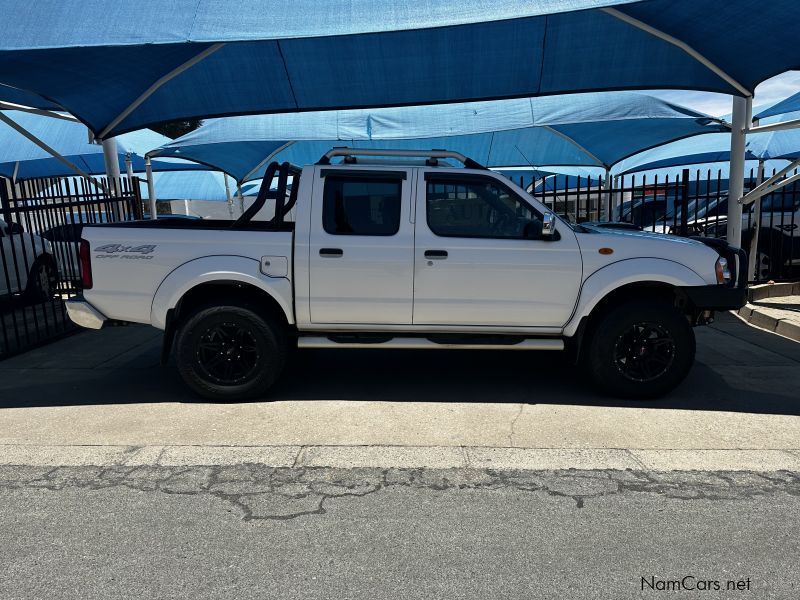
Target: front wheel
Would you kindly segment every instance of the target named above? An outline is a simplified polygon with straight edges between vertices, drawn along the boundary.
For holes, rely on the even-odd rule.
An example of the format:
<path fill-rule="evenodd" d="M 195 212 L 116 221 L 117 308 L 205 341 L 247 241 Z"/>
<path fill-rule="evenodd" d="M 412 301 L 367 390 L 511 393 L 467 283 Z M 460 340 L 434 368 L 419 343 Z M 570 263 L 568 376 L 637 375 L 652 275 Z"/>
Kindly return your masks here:
<path fill-rule="evenodd" d="M 587 348 L 587 366 L 594 381 L 602 391 L 614 396 L 625 398 L 654 398 L 664 395 L 680 384 L 687 375 L 694 361 L 695 351 L 695 340 L 693 330 L 685 317 L 667 303 L 630 302 L 615 308 L 603 316 L 591 335 Z"/>
<path fill-rule="evenodd" d="M 213 400 L 229 401 L 253 398 L 263 395 L 276 381 L 284 369 L 288 347 L 285 327 L 273 319 L 263 316 L 244 306 L 214 306 L 199 309 L 188 317 L 178 331 L 176 342 L 176 358 L 179 371 L 185 383 L 200 396 Z"/>

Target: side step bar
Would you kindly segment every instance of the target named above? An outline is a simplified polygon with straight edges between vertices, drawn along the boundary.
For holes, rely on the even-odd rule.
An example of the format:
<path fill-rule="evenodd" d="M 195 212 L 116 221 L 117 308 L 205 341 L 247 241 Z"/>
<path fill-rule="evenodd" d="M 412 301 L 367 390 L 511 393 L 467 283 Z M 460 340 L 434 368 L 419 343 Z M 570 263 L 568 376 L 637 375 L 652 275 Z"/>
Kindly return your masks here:
<path fill-rule="evenodd" d="M 422 337 L 396 337 L 383 341 L 335 341 L 327 337 L 317 336 L 310 336 L 298 338 L 298 348 L 337 348 L 404 349 L 454 349 L 477 350 L 554 350 L 559 351 L 564 349 L 564 341 L 559 338 L 528 338 L 512 344 L 466 343 L 438 343 Z"/>

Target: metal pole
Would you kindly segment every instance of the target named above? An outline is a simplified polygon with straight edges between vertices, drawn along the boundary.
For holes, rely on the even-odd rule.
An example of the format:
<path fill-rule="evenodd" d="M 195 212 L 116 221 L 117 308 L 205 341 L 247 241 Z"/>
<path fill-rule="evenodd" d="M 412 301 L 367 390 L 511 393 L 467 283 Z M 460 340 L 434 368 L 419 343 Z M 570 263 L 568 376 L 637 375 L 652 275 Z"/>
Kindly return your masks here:
<path fill-rule="evenodd" d="M 118 150 L 116 140 L 113 138 L 102 141 L 107 181 L 110 196 L 113 198 L 119 196 L 119 192 L 120 172 Z M 114 216 L 114 221 L 119 221 L 123 220 L 122 210 L 117 202 L 111 202 L 111 209 Z"/>
<path fill-rule="evenodd" d="M 756 267 L 758 250 L 759 234 L 761 218 L 761 197 L 755 201 L 753 216 L 753 221 L 754 227 L 749 250 L 748 275 L 750 281 L 756 280 Z M 765 161 L 759 158 L 756 180 L 756 186 L 760 185 L 764 177 Z"/>
<path fill-rule="evenodd" d="M 233 202 L 229 183 L 227 174 L 223 173 L 224 182 L 227 201 L 228 205 L 229 214 L 232 218 L 233 214 Z"/>
<path fill-rule="evenodd" d="M 150 156 L 146 154 L 145 159 L 145 164 L 150 211 L 151 219 L 157 219 L 157 202 Z"/>
<path fill-rule="evenodd" d="M 106 174 L 109 182 L 112 195 L 117 195 L 116 185 L 120 176 L 120 172 L 117 145 L 115 138 L 112 138 L 102 141 Z"/>
<path fill-rule="evenodd" d="M 602 208 L 602 212 L 611 211 L 611 188 L 612 180 L 609 166 L 605 168 L 605 177 L 603 185 L 604 194 L 603 195 L 603 206 L 598 208 L 598 219 L 600 216 L 601 208 Z M 606 221 L 612 221 L 611 214 L 606 214 Z"/>
<path fill-rule="evenodd" d="M 734 96 L 733 101 L 730 161 L 729 190 L 728 194 L 727 239 L 728 243 L 736 247 L 741 247 L 742 209 L 742 202 L 744 187 L 744 173 L 746 134 L 745 130 L 749 128 L 752 117 L 752 96 L 742 97 Z"/>
<path fill-rule="evenodd" d="M 128 177 L 131 181 L 131 185 L 134 177 L 133 165 L 132 158 L 130 153 L 126 153 L 125 158 L 126 172 Z"/>
<path fill-rule="evenodd" d="M 237 196 L 239 200 L 240 208 L 240 215 L 245 213 L 244 212 L 244 198 L 242 192 L 241 184 L 237 183 Z"/>

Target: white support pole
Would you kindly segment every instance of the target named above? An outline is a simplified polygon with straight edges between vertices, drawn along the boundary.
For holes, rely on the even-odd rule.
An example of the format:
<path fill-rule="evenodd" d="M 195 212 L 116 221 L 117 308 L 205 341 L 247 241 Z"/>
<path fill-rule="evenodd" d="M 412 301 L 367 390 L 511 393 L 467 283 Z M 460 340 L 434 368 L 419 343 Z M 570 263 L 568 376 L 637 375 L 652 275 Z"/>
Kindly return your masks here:
<path fill-rule="evenodd" d="M 115 197 L 119 196 L 119 191 L 118 187 L 120 178 L 120 173 L 117 143 L 115 138 L 110 138 L 102 142 L 108 188 L 111 196 Z M 121 221 L 123 216 L 121 209 L 115 201 L 111 204 L 115 221 Z"/>
<path fill-rule="evenodd" d="M 131 180 L 131 184 L 134 177 L 133 164 L 132 158 L 130 153 L 126 153 L 125 157 L 125 161 L 127 177 Z"/>
<path fill-rule="evenodd" d="M 749 204 L 766 194 L 771 193 L 782 187 L 794 182 L 798 179 L 798 175 L 793 175 L 789 177 L 783 177 L 789 172 L 800 166 L 800 159 L 795 159 L 786 166 L 764 181 L 759 185 L 744 196 L 743 200 L 743 204 Z"/>
<path fill-rule="evenodd" d="M 228 175 L 225 173 L 223 173 L 224 182 L 227 201 L 228 205 L 229 215 L 232 219 L 233 215 L 233 201 L 230 186 L 228 179 Z"/>
<path fill-rule="evenodd" d="M 741 247 L 742 211 L 742 202 L 744 187 L 744 178 L 746 131 L 752 119 L 752 96 L 745 97 L 733 96 L 733 102 L 729 182 L 727 228 L 727 242 L 736 247 Z"/>
<path fill-rule="evenodd" d="M 753 232 L 749 249 L 748 274 L 749 281 L 755 280 L 756 271 L 757 255 L 761 217 L 761 199 L 759 198 L 755 203 L 752 222 L 753 224 Z M 763 180 L 764 176 L 765 161 L 761 158 L 758 163 L 756 182 L 756 186 L 760 185 Z"/>
<path fill-rule="evenodd" d="M 146 154 L 145 159 L 145 165 L 147 182 L 148 196 L 150 208 L 150 215 L 153 220 L 157 219 L 157 200 L 150 156 Z"/>
<path fill-rule="evenodd" d="M 612 178 L 611 177 L 610 168 L 606 167 L 605 173 L 605 177 L 603 185 L 603 189 L 605 193 L 602 195 L 604 204 L 601 208 L 603 213 L 604 212 L 611 209 L 611 198 L 610 194 Z M 606 214 L 606 220 L 611 221 L 611 214 Z M 599 214 L 602 211 L 598 211 Z"/>
<path fill-rule="evenodd" d="M 244 214 L 245 209 L 244 206 L 244 198 L 242 192 L 241 184 L 237 183 L 237 197 L 239 201 L 240 209 L 240 215 Z"/>
<path fill-rule="evenodd" d="M 109 186 L 112 191 L 112 195 L 116 195 L 116 182 L 120 176 L 119 160 L 117 144 L 115 138 L 111 138 L 102 141 L 102 145 L 106 175 L 109 182 Z"/>
<path fill-rule="evenodd" d="M 800 119 L 794 119 L 792 120 L 763 125 L 755 125 L 748 130 L 748 133 L 762 133 L 794 129 L 800 127 Z"/>

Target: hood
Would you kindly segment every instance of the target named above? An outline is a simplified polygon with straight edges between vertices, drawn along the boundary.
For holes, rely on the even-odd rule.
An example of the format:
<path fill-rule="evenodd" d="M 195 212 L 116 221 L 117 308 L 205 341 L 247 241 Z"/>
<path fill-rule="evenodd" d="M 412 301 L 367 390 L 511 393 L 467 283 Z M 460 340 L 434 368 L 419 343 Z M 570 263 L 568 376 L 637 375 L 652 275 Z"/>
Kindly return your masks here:
<path fill-rule="evenodd" d="M 716 251 L 697 240 L 652 232 L 601 227 L 582 225 L 583 230 L 577 230 L 576 234 L 581 250 L 584 263 L 584 277 L 587 277 L 597 270 L 614 262 L 636 258 L 654 258 L 670 260 L 683 265 L 694 271 L 708 284 L 716 283 L 715 263 L 720 255 Z M 599 253 L 600 248 L 612 248 L 613 254 L 608 255 Z"/>

